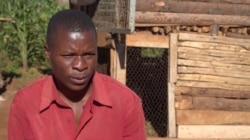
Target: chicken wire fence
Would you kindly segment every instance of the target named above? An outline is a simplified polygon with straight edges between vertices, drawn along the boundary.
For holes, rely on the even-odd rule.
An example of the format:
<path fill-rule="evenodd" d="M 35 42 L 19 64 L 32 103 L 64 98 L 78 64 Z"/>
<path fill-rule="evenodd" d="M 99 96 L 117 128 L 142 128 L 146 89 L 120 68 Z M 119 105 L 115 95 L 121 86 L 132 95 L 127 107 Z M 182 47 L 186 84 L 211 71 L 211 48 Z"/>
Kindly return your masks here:
<path fill-rule="evenodd" d="M 132 47 L 128 47 L 127 51 L 126 85 L 138 94 L 142 100 L 143 107 L 146 120 L 146 130 L 148 136 L 165 137 L 167 136 L 168 117 L 167 110 L 167 93 L 168 89 L 167 85 L 168 73 L 168 50 L 159 48 L 146 48 Z M 98 71 L 105 74 L 110 75 L 109 69 L 110 65 L 109 61 L 110 56 L 109 49 L 103 48 L 99 48 L 97 72 Z"/>
<path fill-rule="evenodd" d="M 168 118 L 167 111 L 167 94 L 168 88 L 167 90 L 168 58 L 168 50 L 159 48 L 148 48 L 128 47 L 127 50 L 127 63 L 126 82 L 127 86 L 133 90 L 141 97 L 144 111 L 146 120 L 146 127 L 148 136 L 152 136 L 167 137 L 167 122 Z"/>

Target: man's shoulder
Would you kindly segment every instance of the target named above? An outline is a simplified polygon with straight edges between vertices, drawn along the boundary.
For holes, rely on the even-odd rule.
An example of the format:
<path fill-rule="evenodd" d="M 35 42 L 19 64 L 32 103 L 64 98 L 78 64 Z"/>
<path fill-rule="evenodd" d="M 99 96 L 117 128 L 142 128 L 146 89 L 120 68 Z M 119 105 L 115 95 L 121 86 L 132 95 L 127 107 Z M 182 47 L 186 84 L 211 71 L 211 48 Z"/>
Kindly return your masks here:
<path fill-rule="evenodd" d="M 20 90 L 20 92 L 27 91 L 31 90 L 36 89 L 37 92 L 39 88 L 43 88 L 44 84 L 52 79 L 51 76 L 47 76 L 37 79 L 33 82 Z"/>
<path fill-rule="evenodd" d="M 35 81 L 23 88 L 18 91 L 17 92 L 15 96 L 17 96 L 14 98 L 30 98 L 31 100 L 32 96 L 36 96 L 37 98 L 37 94 L 38 96 L 40 92 L 41 93 L 43 88 L 44 88 L 47 81 L 50 81 L 51 77 L 52 76 L 45 76 L 47 77 L 43 77 L 35 80 Z"/>

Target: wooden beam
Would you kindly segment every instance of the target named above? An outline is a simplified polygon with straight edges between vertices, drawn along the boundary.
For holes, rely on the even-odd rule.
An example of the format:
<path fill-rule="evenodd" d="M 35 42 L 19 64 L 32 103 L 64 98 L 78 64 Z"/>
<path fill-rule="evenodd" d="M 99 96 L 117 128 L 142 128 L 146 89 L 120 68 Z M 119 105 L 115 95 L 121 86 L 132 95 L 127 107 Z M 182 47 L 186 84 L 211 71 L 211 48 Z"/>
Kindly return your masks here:
<path fill-rule="evenodd" d="M 214 41 L 215 43 L 211 42 L 206 42 L 201 40 L 200 42 L 196 41 L 186 41 L 180 40 L 182 41 L 178 42 L 178 46 L 188 47 L 195 48 L 203 49 L 208 50 L 218 50 L 222 51 L 226 53 L 229 51 L 230 52 L 238 52 L 248 54 L 249 52 L 250 51 L 245 48 L 247 47 L 241 47 L 243 46 L 239 44 L 237 45 L 233 45 L 232 43 L 232 45 L 228 43 L 229 44 L 223 44 L 222 41 L 217 43 L 216 44 L 216 40 Z M 234 39 L 236 38 L 231 38 Z M 237 41 L 236 39 L 235 41 Z"/>
<path fill-rule="evenodd" d="M 116 78 L 116 73 L 117 65 L 116 67 L 117 61 L 116 63 L 117 59 L 116 58 L 117 56 L 115 48 L 116 46 L 114 41 L 112 38 L 111 42 L 110 57 L 110 76 L 114 78 L 115 80 Z"/>
<path fill-rule="evenodd" d="M 168 136 L 171 137 L 176 137 L 177 135 L 176 127 L 176 123 L 175 106 L 175 100 L 174 87 L 175 87 L 174 83 L 176 82 L 177 78 L 177 48 L 178 34 L 176 34 L 172 33 L 171 35 L 170 33 L 170 41 L 169 56 L 168 61 L 169 59 L 169 63 L 168 78 L 169 76 L 168 85 L 168 127 L 169 125 L 168 132 Z"/>
<path fill-rule="evenodd" d="M 239 43 L 237 39 L 233 38 L 229 38 L 240 44 L 238 44 L 231 42 L 227 42 L 229 43 L 225 42 L 230 40 L 222 41 L 225 39 L 221 39 L 217 37 L 211 37 L 214 39 L 210 39 L 214 41 L 210 41 L 209 39 L 206 39 L 207 41 L 201 39 L 200 43 L 197 39 L 197 41 L 186 41 L 182 40 L 179 42 L 178 43 L 179 46 L 192 47 L 192 48 L 209 49 L 225 51 L 238 52 L 249 54 L 249 50 L 245 47 L 242 46 L 247 45 L 248 42 L 244 42 L 241 44 Z M 211 38 L 210 36 L 206 36 L 207 38 Z M 193 36 L 193 34 L 190 34 L 190 36 Z M 240 41 L 242 41 L 241 38 Z M 181 32 L 180 34 L 182 34 Z M 246 39 L 245 41 L 247 41 Z"/>
<path fill-rule="evenodd" d="M 167 24 L 165 25 L 172 24 L 191 25 L 236 25 L 249 26 L 250 24 L 250 18 L 249 16 L 245 16 L 225 15 L 198 14 L 178 13 L 174 13 L 154 12 L 144 12 L 136 11 L 135 23 L 160 24 Z"/>
<path fill-rule="evenodd" d="M 176 86 L 192 87 L 207 88 L 216 88 L 230 90 L 248 91 L 250 91 L 250 86 L 235 85 L 224 83 L 216 83 L 208 82 L 192 81 L 179 80 L 176 82 Z"/>
<path fill-rule="evenodd" d="M 250 99 L 250 91 L 245 91 L 233 90 L 229 90 L 214 88 L 208 88 L 190 87 L 182 87 L 176 86 L 175 89 L 175 94 L 178 95 L 186 95 L 200 97 L 209 97 L 226 98 L 243 99 Z"/>
<path fill-rule="evenodd" d="M 178 74 L 177 79 L 179 80 L 196 81 L 208 82 L 219 83 L 225 83 L 235 85 L 237 85 L 250 86 L 250 78 L 236 78 L 232 77 L 218 76 L 214 75 L 198 74 Z"/>
<path fill-rule="evenodd" d="M 222 57 L 207 55 L 195 53 L 178 52 L 178 58 L 183 59 L 199 60 L 202 61 L 216 61 L 228 64 L 245 65 L 249 65 L 250 63 L 250 57 L 246 57 L 240 58 L 242 57 L 237 58 L 223 57 L 223 54 Z"/>
<path fill-rule="evenodd" d="M 115 65 L 116 67 L 115 71 L 116 75 L 115 75 L 117 80 L 124 84 L 125 86 L 126 84 L 126 52 L 125 35 L 117 35 L 115 39 L 115 49 L 116 53 L 115 53 L 116 55 L 114 59 L 116 59 L 116 63 Z"/>
<path fill-rule="evenodd" d="M 183 110 L 219 110 L 236 111 L 250 111 L 250 99 L 228 99 L 224 98 L 208 97 L 201 97 L 187 96 L 183 95 L 181 96 L 177 96 L 176 98 L 175 105 L 176 109 Z"/>
<path fill-rule="evenodd" d="M 202 138 L 208 138 L 219 139 L 223 138 L 240 139 L 244 139 L 242 138 L 249 139 L 250 137 L 250 132 L 249 134 L 250 126 L 250 125 L 182 125 L 178 126 L 178 138 L 193 138 L 193 139 L 197 138 L 201 139 Z"/>
<path fill-rule="evenodd" d="M 250 6 L 245 4 L 240 4 L 220 3 L 213 3 L 208 1 L 208 2 L 188 1 L 165 0 L 158 1 L 156 0 L 149 0 L 146 2 L 143 0 L 137 0 L 136 9 L 136 11 L 156 12 L 162 12 L 177 13 L 181 13 L 200 14 L 208 14 L 227 15 L 239 15 L 243 16 L 244 15 L 249 16 L 250 14 Z"/>
<path fill-rule="evenodd" d="M 174 88 L 174 84 L 169 82 L 168 85 L 168 137 L 175 138 L 177 136 L 176 121 L 176 117 L 175 102 Z"/>
<path fill-rule="evenodd" d="M 202 42 L 217 43 L 228 44 L 232 45 L 236 45 L 240 46 L 245 49 L 249 51 L 250 49 L 250 40 L 244 39 L 238 39 L 226 37 L 216 36 L 200 35 L 196 34 L 184 33 L 180 33 L 179 36 L 179 40 L 184 41 L 186 40 L 191 41 Z"/>
<path fill-rule="evenodd" d="M 176 110 L 177 124 L 180 125 L 236 125 L 234 124 L 243 125 L 250 125 L 250 112 L 248 111 L 231 111 L 213 110 Z"/>
<path fill-rule="evenodd" d="M 136 34 L 126 34 L 126 46 L 129 47 L 142 47 L 159 48 L 169 48 L 169 38 L 168 36 L 164 36 L 148 34 L 138 33 L 134 33 Z"/>
<path fill-rule="evenodd" d="M 169 78 L 169 82 L 174 83 L 176 82 L 177 78 L 177 58 L 178 60 L 177 54 L 177 50 L 178 50 L 177 46 L 178 38 L 178 34 L 176 34 L 172 33 L 171 35 L 170 33 L 170 42 L 169 57 L 169 72 L 168 76 Z"/>
<path fill-rule="evenodd" d="M 221 69 L 217 67 L 211 68 L 206 68 L 197 66 L 195 67 L 180 66 L 179 65 L 177 70 L 179 74 L 202 74 L 206 75 L 223 76 L 230 77 L 245 78 L 250 79 L 250 74 L 249 74 L 250 72 L 239 71 L 233 70 L 235 71 L 230 71 L 230 73 L 224 69 Z M 215 59 L 214 61 L 216 61 Z"/>
<path fill-rule="evenodd" d="M 250 65 L 231 64 L 223 63 L 224 62 L 210 61 L 193 60 L 187 59 L 178 59 L 178 61 L 177 61 L 179 66 L 183 66 L 196 67 L 207 68 L 211 69 L 216 68 L 227 71 L 235 71 L 250 72 Z"/>
<path fill-rule="evenodd" d="M 247 53 L 243 52 L 227 51 L 218 50 L 210 48 L 211 49 L 202 48 L 186 47 L 178 47 L 178 52 L 185 53 L 190 53 L 194 54 L 192 53 L 203 55 L 218 57 L 229 58 L 238 58 L 249 59 L 250 57 L 249 52 Z"/>

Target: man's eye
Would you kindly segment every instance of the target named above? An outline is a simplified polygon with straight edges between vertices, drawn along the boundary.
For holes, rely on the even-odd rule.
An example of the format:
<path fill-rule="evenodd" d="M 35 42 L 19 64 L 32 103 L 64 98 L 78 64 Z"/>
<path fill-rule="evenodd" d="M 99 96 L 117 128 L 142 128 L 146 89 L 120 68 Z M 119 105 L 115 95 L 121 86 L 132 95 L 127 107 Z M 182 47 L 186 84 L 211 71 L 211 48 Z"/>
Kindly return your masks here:
<path fill-rule="evenodd" d="M 85 57 L 89 58 L 94 56 L 96 54 L 92 53 L 88 53 L 84 54 L 84 56 Z"/>
<path fill-rule="evenodd" d="M 65 54 L 61 56 L 63 56 L 63 57 L 67 58 L 71 58 L 75 55 L 71 54 Z"/>

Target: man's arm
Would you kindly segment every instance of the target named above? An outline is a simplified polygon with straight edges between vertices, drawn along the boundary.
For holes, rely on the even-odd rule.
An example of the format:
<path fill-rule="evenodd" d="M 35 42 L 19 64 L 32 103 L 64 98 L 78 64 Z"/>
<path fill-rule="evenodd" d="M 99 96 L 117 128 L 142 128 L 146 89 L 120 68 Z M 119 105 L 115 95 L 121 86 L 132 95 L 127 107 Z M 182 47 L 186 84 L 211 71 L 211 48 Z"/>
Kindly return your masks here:
<path fill-rule="evenodd" d="M 9 116 L 8 125 L 8 140 L 24 140 L 25 138 L 25 133 L 26 127 L 28 122 L 25 121 L 28 119 L 26 119 L 24 111 L 22 108 L 22 105 L 17 103 L 16 96 L 12 104 L 11 105 Z"/>

